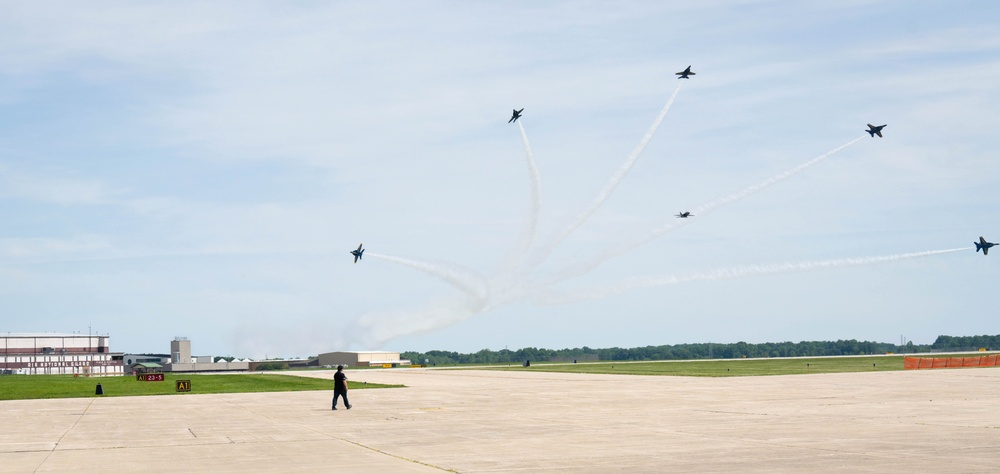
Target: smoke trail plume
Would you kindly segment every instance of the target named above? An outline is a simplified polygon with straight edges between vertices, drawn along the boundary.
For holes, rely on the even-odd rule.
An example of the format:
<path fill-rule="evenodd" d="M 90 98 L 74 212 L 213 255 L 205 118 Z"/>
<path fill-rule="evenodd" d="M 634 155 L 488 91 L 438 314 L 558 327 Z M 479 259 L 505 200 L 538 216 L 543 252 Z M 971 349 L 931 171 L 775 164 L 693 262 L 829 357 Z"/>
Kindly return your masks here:
<path fill-rule="evenodd" d="M 782 181 L 797 175 L 861 140 L 862 136 L 806 162 L 786 170 L 763 181 L 736 192 L 697 207 L 692 212 L 694 218 L 670 222 L 654 230 L 650 234 L 627 245 L 610 247 L 610 251 L 601 255 L 589 262 L 558 272 L 556 277 L 544 284 L 548 285 L 588 273 L 611 259 L 625 254 L 676 229 L 680 228 L 706 216 L 724 206 L 742 200 L 751 195 L 761 191 Z"/>
<path fill-rule="evenodd" d="M 821 162 L 840 151 L 860 141 L 864 137 L 859 137 L 826 153 L 815 158 L 767 179 L 755 185 L 746 188 L 740 191 L 718 199 L 707 204 L 698 207 L 692 213 L 696 215 L 704 216 L 723 206 L 743 199 L 750 195 L 767 188 L 777 183 L 794 176 Z"/>
<path fill-rule="evenodd" d="M 970 250 L 970 247 L 959 248 L 882 256 L 862 257 L 772 264 L 743 266 L 699 273 L 630 279 L 616 285 L 582 291 L 569 294 L 553 294 L 536 296 L 535 301 L 541 304 L 556 305 L 603 298 L 635 289 L 667 285 L 693 281 L 715 281 L 754 276 L 788 273 L 879 264 Z"/>
<path fill-rule="evenodd" d="M 418 310 L 401 310 L 369 313 L 364 315 L 350 328 L 344 331 L 350 335 L 351 342 L 359 343 L 362 347 L 377 347 L 390 340 L 403 335 L 424 333 L 460 322 L 480 312 L 480 303 L 471 298 L 458 298 L 440 301 Z"/>
<path fill-rule="evenodd" d="M 531 181 L 531 209 L 526 226 L 508 258 L 504 267 L 504 273 L 509 272 L 521 263 L 525 255 L 532 245 L 536 236 L 542 207 L 541 186 L 541 179 L 532 150 L 525 131 L 522 122 L 517 122 L 524 148 Z"/>
<path fill-rule="evenodd" d="M 483 303 L 489 298 L 489 284 L 477 271 L 453 265 L 427 262 L 369 252 L 367 255 L 374 258 L 410 267 L 416 269 L 445 281 L 466 294 L 467 296 Z"/>
<path fill-rule="evenodd" d="M 614 192 L 620 183 L 632 168 L 657 131 L 677 96 L 683 83 L 677 85 L 677 87 L 643 137 L 637 145 L 607 183 L 600 191 L 587 209 L 568 226 L 562 230 L 560 234 L 543 248 L 535 259 L 536 266 L 542 263 L 554 250 L 560 244 L 589 219 Z"/>
<path fill-rule="evenodd" d="M 516 278 L 507 275 L 494 277 L 487 282 L 489 293 L 484 300 L 467 294 L 462 297 L 442 300 L 436 302 L 424 308 L 415 310 L 397 310 L 372 312 L 364 315 L 350 327 L 343 331 L 343 335 L 348 338 L 349 342 L 358 344 L 362 347 L 375 347 L 399 336 L 422 333 L 449 326 L 474 316 L 514 302 L 529 300 L 530 290 L 522 285 Z"/>

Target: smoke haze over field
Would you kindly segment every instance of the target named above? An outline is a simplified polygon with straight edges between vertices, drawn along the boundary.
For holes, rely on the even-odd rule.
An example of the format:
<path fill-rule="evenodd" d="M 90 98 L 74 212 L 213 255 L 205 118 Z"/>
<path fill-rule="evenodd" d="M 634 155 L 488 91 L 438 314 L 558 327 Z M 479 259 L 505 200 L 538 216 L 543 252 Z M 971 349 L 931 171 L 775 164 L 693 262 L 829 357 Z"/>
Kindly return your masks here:
<path fill-rule="evenodd" d="M 0 318 L 9 332 L 96 332 L 110 335 L 113 351 L 163 352 L 174 335 L 189 336 L 196 354 L 295 357 L 336 350 L 475 350 L 528 347 L 625 347 L 693 342 L 748 342 L 849 339 L 930 343 L 939 334 L 1000 334 L 992 294 L 1000 256 L 976 254 L 972 240 L 1000 241 L 1000 168 L 996 167 L 1000 56 L 995 30 L 1000 8 L 984 2 L 937 4 L 752 1 L 689 4 L 534 2 L 491 4 L 441 2 L 360 4 L 72 3 L 6 3 L 0 18 Z M 864 133 L 866 123 L 887 124 L 881 139 Z M 369 249 L 355 266 L 349 252 L 361 242 Z M 690 64 L 697 75 L 679 81 L 674 74 Z M 524 107 L 523 118 L 509 125 L 510 109 Z"/>

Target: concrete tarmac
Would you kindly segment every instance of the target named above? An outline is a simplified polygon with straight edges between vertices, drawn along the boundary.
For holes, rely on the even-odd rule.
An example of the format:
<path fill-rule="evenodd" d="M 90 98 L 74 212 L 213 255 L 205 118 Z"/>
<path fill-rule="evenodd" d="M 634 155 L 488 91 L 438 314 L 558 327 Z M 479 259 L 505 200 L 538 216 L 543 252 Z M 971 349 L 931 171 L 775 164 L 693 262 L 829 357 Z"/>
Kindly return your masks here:
<path fill-rule="evenodd" d="M 955 473 L 996 472 L 1000 461 L 1000 367 L 902 372 L 717 378 L 561 374 L 532 372 L 407 369 L 347 371 L 351 381 L 406 384 L 408 388 L 351 390 L 352 410 L 330 411 L 332 391 L 208 395 L 188 394 L 176 396 L 114 397 L 0 402 L 0 472 L 169 472 L 173 473 L 266 472 L 591 472 L 918 472 Z M 332 379 L 332 372 L 294 372 L 299 375 Z"/>

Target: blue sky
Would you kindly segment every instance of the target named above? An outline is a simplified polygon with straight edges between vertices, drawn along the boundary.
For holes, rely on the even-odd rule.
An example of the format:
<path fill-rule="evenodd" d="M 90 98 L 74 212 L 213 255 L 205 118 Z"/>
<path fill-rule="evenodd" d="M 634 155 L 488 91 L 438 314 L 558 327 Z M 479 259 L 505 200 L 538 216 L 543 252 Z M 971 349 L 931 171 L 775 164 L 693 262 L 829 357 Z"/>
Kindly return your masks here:
<path fill-rule="evenodd" d="M 633 346 L 701 342 L 859 339 L 929 343 L 938 335 L 998 334 L 993 290 L 999 275 L 993 258 L 974 253 L 971 242 L 980 235 L 1000 242 L 1000 170 L 995 166 L 1000 95 L 1000 8 L 989 2 L 706 2 L 141 2 L 0 3 L 0 320 L 9 332 L 94 331 L 110 334 L 114 350 L 164 353 L 172 336 L 188 336 L 195 354 L 292 357 L 342 349 L 443 350 Z M 682 210 L 698 209 L 768 180 L 848 143 L 853 143 L 800 172 L 650 239 Z M 660 126 L 616 187 L 609 185 L 675 93 Z M 525 108 L 521 121 L 538 174 L 531 174 L 518 124 L 507 124 L 511 109 Z M 887 124 L 883 139 L 867 137 L 865 123 Z M 348 252 L 361 242 L 370 250 L 356 266 Z M 697 75 L 680 82 L 673 74 L 690 64 Z M 582 222 L 602 190 L 614 192 Z M 910 254 L 963 248 L 956 252 L 917 257 Z M 538 212 L 533 212 L 533 189 L 540 190 Z"/>

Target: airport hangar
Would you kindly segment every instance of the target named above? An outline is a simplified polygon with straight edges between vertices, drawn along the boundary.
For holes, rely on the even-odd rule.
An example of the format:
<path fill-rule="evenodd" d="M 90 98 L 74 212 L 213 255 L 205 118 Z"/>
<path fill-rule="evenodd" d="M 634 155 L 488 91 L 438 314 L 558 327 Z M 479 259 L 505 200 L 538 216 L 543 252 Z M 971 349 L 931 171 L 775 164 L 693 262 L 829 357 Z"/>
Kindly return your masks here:
<path fill-rule="evenodd" d="M 123 375 L 123 353 L 110 352 L 109 335 L 94 335 L 47 333 L 9 333 L 0 336 L 3 340 L 3 354 L 0 360 L 0 373 L 11 374 L 67 374 L 92 375 Z"/>
<path fill-rule="evenodd" d="M 307 360 L 269 360 L 250 362 L 226 362 L 212 363 L 210 357 L 203 361 L 198 361 L 191 357 L 190 341 L 185 337 L 175 337 L 171 344 L 171 361 L 163 368 L 167 371 L 193 372 L 210 371 L 254 370 L 256 365 L 261 363 L 276 362 L 285 363 L 286 367 L 335 367 L 340 364 L 349 367 L 407 367 L 411 365 L 411 361 L 401 359 L 400 352 L 378 351 L 349 351 L 324 353 Z"/>
<path fill-rule="evenodd" d="M 125 375 L 124 354 L 110 352 L 110 337 L 106 335 L 92 335 L 49 333 L 8 333 L 0 336 L 3 340 L 3 353 L 0 359 L 0 373 L 13 374 L 68 374 L 91 375 Z M 301 365 L 334 367 L 340 365 L 351 367 L 407 367 L 411 365 L 411 361 L 400 359 L 400 352 L 374 351 L 347 351 L 324 353 Z M 176 337 L 171 343 L 170 361 L 160 370 L 187 372 L 214 371 L 245 371 L 250 369 L 248 362 L 212 363 L 208 360 L 201 360 L 190 356 L 190 341 L 183 337 Z M 133 366 L 141 362 L 167 362 L 153 355 L 140 361 L 137 357 L 129 357 L 129 373 Z"/>
<path fill-rule="evenodd" d="M 401 360 L 399 352 L 373 351 L 348 351 L 346 352 L 334 352 L 319 354 L 317 358 L 319 367 L 334 367 L 338 365 L 343 365 L 347 367 L 404 367 L 412 365 L 410 360 Z"/>

